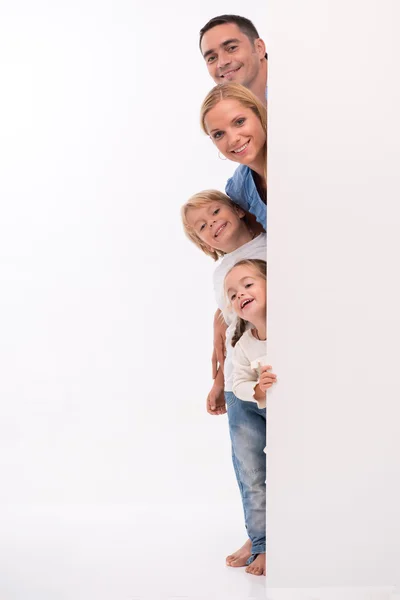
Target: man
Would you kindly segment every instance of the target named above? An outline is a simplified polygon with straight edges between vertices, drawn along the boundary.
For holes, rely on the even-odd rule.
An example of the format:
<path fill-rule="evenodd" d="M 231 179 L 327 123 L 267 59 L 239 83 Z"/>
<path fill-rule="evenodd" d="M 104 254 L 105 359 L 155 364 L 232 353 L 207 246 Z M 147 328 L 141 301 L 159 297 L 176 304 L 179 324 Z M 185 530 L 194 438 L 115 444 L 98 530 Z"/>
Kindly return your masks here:
<path fill-rule="evenodd" d="M 233 15 L 223 15 L 211 19 L 200 31 L 199 46 L 209 72 L 215 83 L 235 82 L 247 87 L 266 105 L 268 62 L 265 46 L 252 22 L 244 17 Z M 251 485 L 256 498 L 265 495 L 265 459 L 254 447 L 252 453 L 251 442 L 248 438 L 248 433 L 241 428 L 232 428 L 231 423 L 255 419 L 253 425 L 262 434 L 265 429 L 265 420 L 249 411 L 251 403 L 238 401 L 234 406 L 228 406 L 228 414 L 232 444 L 232 454 L 235 471 L 240 490 Z M 265 546 L 265 522 L 259 523 L 255 531 L 250 531 L 246 514 L 252 510 L 252 500 L 241 495 L 249 538 L 241 548 L 227 557 L 226 564 L 235 568 L 247 565 L 246 572 L 259 575 L 266 575 Z M 207 398 L 207 411 L 211 414 L 218 415 L 226 412 L 223 388 L 223 367 L 225 352 L 225 343 L 226 325 L 219 310 L 214 317 L 214 348 L 212 360 L 214 384 Z M 242 457 L 252 463 L 254 472 L 258 469 L 259 473 L 251 479 L 245 471 Z M 255 549 L 251 539 L 263 535 L 264 542 Z"/>
<path fill-rule="evenodd" d="M 224 15 L 211 19 L 200 31 L 200 38 L 199 45 L 208 70 L 215 83 L 236 82 L 250 89 L 262 102 L 266 104 L 266 96 L 268 65 L 268 57 L 265 50 L 265 45 L 251 21 L 243 17 L 232 15 Z"/>

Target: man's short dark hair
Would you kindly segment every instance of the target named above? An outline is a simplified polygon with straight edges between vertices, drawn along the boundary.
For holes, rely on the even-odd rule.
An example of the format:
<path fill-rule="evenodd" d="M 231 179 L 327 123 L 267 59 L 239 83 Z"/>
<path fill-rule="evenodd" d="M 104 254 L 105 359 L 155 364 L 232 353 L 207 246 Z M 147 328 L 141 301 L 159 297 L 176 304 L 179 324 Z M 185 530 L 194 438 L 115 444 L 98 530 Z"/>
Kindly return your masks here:
<path fill-rule="evenodd" d="M 241 32 L 248 37 L 250 41 L 254 44 L 254 41 L 260 37 L 257 30 L 252 22 L 248 19 L 244 17 L 236 15 L 220 15 L 209 20 L 202 28 L 199 33 L 199 43 L 200 49 L 203 37 L 206 32 L 219 25 L 227 24 L 231 23 L 236 24 Z M 268 55 L 266 53 L 265 58 L 268 59 Z"/>

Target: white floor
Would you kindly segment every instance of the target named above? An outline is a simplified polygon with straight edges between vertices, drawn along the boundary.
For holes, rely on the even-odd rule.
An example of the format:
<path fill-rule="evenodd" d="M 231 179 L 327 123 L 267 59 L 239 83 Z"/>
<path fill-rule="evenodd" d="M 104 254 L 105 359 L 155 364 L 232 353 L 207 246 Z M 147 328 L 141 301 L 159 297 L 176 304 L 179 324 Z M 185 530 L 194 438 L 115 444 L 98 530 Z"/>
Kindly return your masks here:
<path fill-rule="evenodd" d="M 145 506 L 30 506 L 6 507 L 2 505 L 0 520 L 0 600 L 235 600 L 288 600 L 400 600 L 400 596 L 390 589 L 342 590 L 268 590 L 267 596 L 265 579 L 247 575 L 243 570 L 224 567 L 224 556 L 241 542 L 242 531 L 233 527 L 234 521 L 228 510 L 221 514 L 212 515 L 207 507 Z"/>
<path fill-rule="evenodd" d="M 265 579 L 245 574 L 244 569 L 236 570 L 224 567 L 224 557 L 241 542 L 242 531 L 233 531 L 229 513 L 211 516 L 203 507 L 180 507 L 73 506 L 21 507 L 2 508 L 0 520 L 0 600 L 116 600 L 181 599 L 240 600 L 265 598 Z"/>

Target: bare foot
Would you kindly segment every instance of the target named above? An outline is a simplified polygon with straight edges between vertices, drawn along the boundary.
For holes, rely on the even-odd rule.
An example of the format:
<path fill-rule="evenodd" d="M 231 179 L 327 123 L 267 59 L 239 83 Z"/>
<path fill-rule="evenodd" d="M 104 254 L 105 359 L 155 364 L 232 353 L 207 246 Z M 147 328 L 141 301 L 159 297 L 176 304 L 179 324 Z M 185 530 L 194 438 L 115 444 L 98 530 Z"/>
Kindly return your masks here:
<path fill-rule="evenodd" d="M 226 566 L 237 567 L 242 567 L 246 565 L 247 561 L 251 555 L 251 541 L 249 538 L 242 547 L 231 555 L 227 556 L 226 561 Z"/>
<path fill-rule="evenodd" d="M 259 576 L 266 575 L 266 555 L 264 552 L 263 554 L 259 554 L 251 564 L 247 566 L 246 570 L 246 574 L 247 573 Z"/>

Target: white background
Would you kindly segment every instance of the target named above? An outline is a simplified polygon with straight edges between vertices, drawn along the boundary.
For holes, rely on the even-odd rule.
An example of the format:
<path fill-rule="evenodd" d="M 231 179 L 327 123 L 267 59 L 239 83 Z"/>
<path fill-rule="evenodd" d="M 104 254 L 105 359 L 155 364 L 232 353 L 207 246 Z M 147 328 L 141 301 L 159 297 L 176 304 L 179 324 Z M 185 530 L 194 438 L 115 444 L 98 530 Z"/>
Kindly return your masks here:
<path fill-rule="evenodd" d="M 216 149 L 199 128 L 199 105 L 213 84 L 198 49 L 198 30 L 210 18 L 228 7 L 223 3 L 185 12 L 175 21 L 173 6 L 145 6 L 127 2 L 85 2 L 69 3 L 8 3 L 3 8 L 1 39 L 2 218 L 0 235 L 2 292 L 1 335 L 2 462 L 3 500 L 9 502 L 172 502 L 207 501 L 219 495 L 221 501 L 236 501 L 236 484 L 231 476 L 226 418 L 210 418 L 205 411 L 205 399 L 211 385 L 212 322 L 214 302 L 211 279 L 213 262 L 185 239 L 180 220 L 180 207 L 192 193 L 211 187 L 222 189 L 235 164 L 219 160 Z M 249 12 L 255 22 L 265 23 L 265 13 Z M 240 10 L 240 2 L 230 8 Z"/>
<path fill-rule="evenodd" d="M 207 188 L 223 189 L 236 165 L 219 159 L 215 148 L 199 127 L 199 108 L 212 83 L 198 47 L 198 31 L 211 17 L 227 12 L 245 14 L 263 29 L 265 9 L 239 2 L 206 2 L 201 5 L 83 0 L 73 2 L 2 2 L 0 24 L 1 215 L 0 224 L 1 290 L 0 333 L 0 470 L 2 513 L 1 559 L 10 574 L 0 582 L 1 599 L 30 597 L 53 600 L 57 593 L 72 600 L 109 594 L 112 600 L 129 594 L 151 592 L 161 582 L 164 594 L 187 593 L 181 560 L 200 551 L 199 567 L 205 569 L 202 557 L 224 538 L 226 546 L 215 548 L 215 568 L 224 573 L 224 556 L 246 541 L 241 505 L 231 462 L 227 417 L 209 417 L 204 407 L 211 384 L 212 321 L 215 308 L 212 286 L 213 262 L 184 238 L 179 209 L 191 194 Z M 160 553 L 168 557 L 170 573 L 160 574 Z M 222 591 L 242 594 L 240 584 L 232 581 Z M 187 541 L 191 520 L 201 523 Z M 205 590 L 207 596 L 212 585 L 201 575 Z M 99 574 L 95 577 L 88 565 L 89 557 Z M 155 559 L 160 581 L 152 579 Z M 72 560 L 67 573 L 59 566 Z"/>
<path fill-rule="evenodd" d="M 172 567 L 198 548 L 195 528 L 189 544 L 180 537 L 197 520 L 204 524 L 199 564 L 221 537 L 230 535 L 228 551 L 243 541 L 241 508 L 230 461 L 226 417 L 208 417 L 203 406 L 210 386 L 211 324 L 214 306 L 211 284 L 212 262 L 183 237 L 178 208 L 191 194 L 208 187 L 222 188 L 235 165 L 218 159 L 216 150 L 198 128 L 200 102 L 212 86 L 197 46 L 198 29 L 214 15 L 233 11 L 253 19 L 271 52 L 269 102 L 269 352 L 280 381 L 269 399 L 269 578 L 271 586 L 399 585 L 399 472 L 397 346 L 400 330 L 397 276 L 399 251 L 398 108 L 396 23 L 399 16 L 395 2 L 302 2 L 269 0 L 267 6 L 238 2 L 203 3 L 82 2 L 2 2 L 0 40 L 1 215 L 0 226 L 1 294 L 0 465 L 3 541 L 1 555 L 9 575 L 0 582 L 3 599 L 66 597 L 124 598 L 154 590 L 154 578 L 124 587 L 136 546 L 146 549 L 135 561 L 135 570 L 146 570 L 151 557 L 159 574 L 159 549 Z M 105 548 L 124 559 L 109 575 L 108 588 L 98 574 L 111 566 L 92 550 Z M 253 581 L 239 593 L 242 579 L 234 579 L 227 597 L 260 597 L 261 587 Z M 177 568 L 161 588 L 166 593 L 189 594 L 179 583 L 185 574 Z M 73 557 L 88 576 L 73 577 L 56 568 Z M 107 543 L 107 522 L 118 522 L 118 544 Z M 53 560 L 42 560 L 39 550 L 53 553 Z M 196 592 L 212 599 L 209 587 Z"/>

